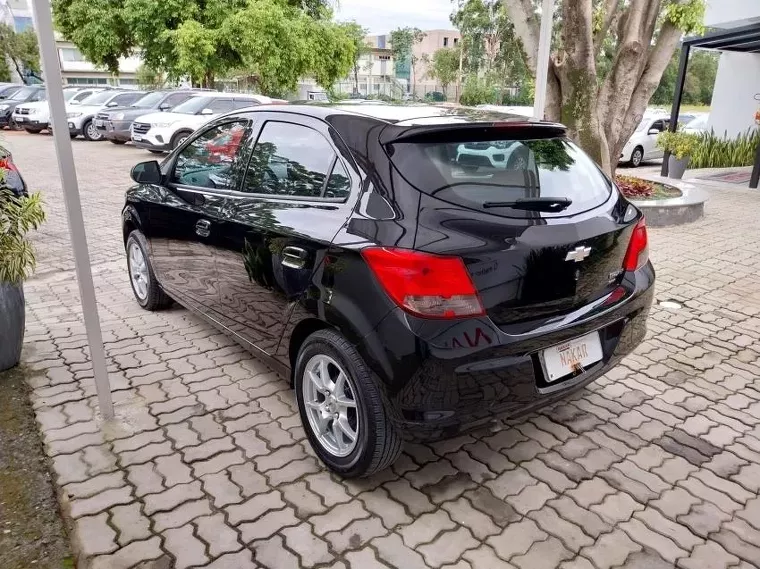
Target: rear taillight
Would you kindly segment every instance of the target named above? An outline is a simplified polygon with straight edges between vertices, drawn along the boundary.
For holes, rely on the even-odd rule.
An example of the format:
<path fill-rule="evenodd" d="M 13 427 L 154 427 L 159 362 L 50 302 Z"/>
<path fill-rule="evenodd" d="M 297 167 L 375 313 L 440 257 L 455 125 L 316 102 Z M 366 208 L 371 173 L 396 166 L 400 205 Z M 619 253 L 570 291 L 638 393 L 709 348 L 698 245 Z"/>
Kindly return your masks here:
<path fill-rule="evenodd" d="M 362 255 L 385 291 L 396 304 L 409 313 L 422 317 L 443 319 L 484 315 L 484 310 L 476 289 L 461 258 L 433 255 L 404 249 L 371 247 L 363 250 Z"/>
<path fill-rule="evenodd" d="M 623 265 L 624 270 L 629 271 L 634 271 L 640 269 L 647 263 L 649 258 L 648 253 L 648 239 L 645 221 L 643 217 L 636 225 L 633 232 L 624 260 Z"/>

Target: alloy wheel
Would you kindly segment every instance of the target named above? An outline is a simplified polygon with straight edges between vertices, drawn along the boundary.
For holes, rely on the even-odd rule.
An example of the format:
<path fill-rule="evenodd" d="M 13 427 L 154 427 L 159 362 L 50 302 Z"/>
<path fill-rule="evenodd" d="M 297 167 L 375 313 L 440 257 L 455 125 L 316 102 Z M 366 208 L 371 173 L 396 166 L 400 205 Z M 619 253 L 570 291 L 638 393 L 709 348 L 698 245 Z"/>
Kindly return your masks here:
<path fill-rule="evenodd" d="M 358 409 L 353 382 L 348 375 L 334 359 L 324 354 L 319 354 L 312 357 L 305 366 L 302 391 L 306 414 L 311 428 L 321 447 L 335 457 L 346 457 L 356 448 L 359 431 Z"/>
<path fill-rule="evenodd" d="M 142 302 L 148 297 L 148 279 L 149 277 L 147 263 L 141 249 L 137 243 L 133 242 L 129 247 L 128 257 L 129 273 L 131 282 L 136 295 Z"/>
<path fill-rule="evenodd" d="M 641 164 L 642 160 L 642 152 L 638 148 L 633 151 L 631 161 L 634 166 L 638 166 Z"/>
<path fill-rule="evenodd" d="M 98 131 L 93 122 L 91 121 L 87 126 L 87 135 L 90 140 L 99 140 L 102 136 Z"/>

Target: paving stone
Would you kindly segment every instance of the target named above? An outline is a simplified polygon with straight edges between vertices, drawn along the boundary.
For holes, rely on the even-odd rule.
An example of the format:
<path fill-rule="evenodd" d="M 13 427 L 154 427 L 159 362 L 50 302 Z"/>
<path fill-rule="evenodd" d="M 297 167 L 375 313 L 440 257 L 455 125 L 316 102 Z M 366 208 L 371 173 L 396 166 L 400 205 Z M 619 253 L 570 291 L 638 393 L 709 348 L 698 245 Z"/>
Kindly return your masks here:
<path fill-rule="evenodd" d="M 644 550 L 636 552 L 630 554 L 621 568 L 626 569 L 672 569 L 674 566 L 673 562 L 664 560 L 659 554 L 652 550 L 645 548 Z"/>
<path fill-rule="evenodd" d="M 456 525 L 445 511 L 438 510 L 433 513 L 424 514 L 416 519 L 413 523 L 400 529 L 399 533 L 407 546 L 416 549 L 421 544 L 430 542 L 443 531 L 455 529 Z"/>
<path fill-rule="evenodd" d="M 205 569 L 258 569 L 260 566 L 253 561 L 253 553 L 247 549 L 239 552 L 223 555 L 205 567 Z"/>
<path fill-rule="evenodd" d="M 346 557 L 352 569 L 390 569 L 389 566 L 379 561 L 376 556 L 374 551 L 370 548 L 365 548 L 359 551 L 348 553 Z"/>
<path fill-rule="evenodd" d="M 392 533 L 387 536 L 374 539 L 371 543 L 377 551 L 380 560 L 385 564 L 393 568 L 416 569 L 425 569 L 426 565 L 422 556 L 417 552 L 404 545 L 401 539 L 397 534 Z"/>
<path fill-rule="evenodd" d="M 151 515 L 157 512 L 166 512 L 187 501 L 203 497 L 200 481 L 195 481 L 191 483 L 176 486 L 157 494 L 151 494 L 144 497 L 145 511 L 146 515 Z"/>
<path fill-rule="evenodd" d="M 471 549 L 478 546 L 479 542 L 473 537 L 469 530 L 463 527 L 459 527 L 458 529 L 441 534 L 435 541 L 417 548 L 418 552 L 422 554 L 428 564 L 433 567 L 440 567 L 446 564 L 453 564 L 467 549 Z"/>
<path fill-rule="evenodd" d="M 591 510 L 596 513 L 607 522 L 617 526 L 619 523 L 630 519 L 634 512 L 639 510 L 643 510 L 644 506 L 636 501 L 628 494 L 621 492 L 616 493 L 606 496 L 602 503 L 591 506 Z"/>
<path fill-rule="evenodd" d="M 563 496 L 557 499 L 549 501 L 547 505 L 555 509 L 561 518 L 573 523 L 583 529 L 584 532 L 593 538 L 596 538 L 603 533 L 610 531 L 611 526 L 595 513 L 589 510 L 579 507 L 577 503 L 567 496 Z"/>
<path fill-rule="evenodd" d="M 631 540 L 622 530 L 616 529 L 599 537 L 593 546 L 584 548 L 580 553 L 590 559 L 596 567 L 613 567 L 622 564 L 630 554 L 642 549 L 641 546 Z"/>
<path fill-rule="evenodd" d="M 465 473 L 476 483 L 482 483 L 488 480 L 495 478 L 496 475 L 489 469 L 487 465 L 475 459 L 467 452 L 463 450 L 452 454 L 447 455 L 447 457 L 457 471 Z"/>
<path fill-rule="evenodd" d="M 125 474 L 121 471 L 100 474 L 82 482 L 77 482 L 68 484 L 63 488 L 69 499 L 78 499 L 91 497 L 105 490 L 118 488 L 125 485 Z"/>
<path fill-rule="evenodd" d="M 497 498 L 486 488 L 482 487 L 466 493 L 465 496 L 472 504 L 474 508 L 489 516 L 498 527 L 504 527 L 508 524 L 519 519 L 520 515 L 516 512 L 512 506 Z"/>
<path fill-rule="evenodd" d="M 101 554 L 107 554 L 115 551 L 118 547 L 115 539 L 117 535 L 115 531 L 108 525 L 108 513 L 104 513 L 94 516 L 85 516 L 80 518 L 75 521 L 74 529 L 77 541 L 80 545 L 83 554 L 90 557 Z"/>
<path fill-rule="evenodd" d="M 371 518 L 356 520 L 352 522 L 342 530 L 328 533 L 324 537 L 332 546 L 333 550 L 340 554 L 345 551 L 352 549 L 357 549 L 366 546 L 372 539 L 386 535 L 388 531 L 383 525 L 381 519 L 373 516 Z"/>
<path fill-rule="evenodd" d="M 203 490 L 212 497 L 213 505 L 217 508 L 222 508 L 228 505 L 242 502 L 244 499 L 238 486 L 232 482 L 227 471 L 220 472 L 208 475 L 202 478 Z"/>
<path fill-rule="evenodd" d="M 275 486 L 292 482 L 310 473 L 315 473 L 320 471 L 322 467 L 317 462 L 314 458 L 308 457 L 301 460 L 294 461 L 278 469 L 268 471 L 266 475 L 271 485 Z"/>
<path fill-rule="evenodd" d="M 405 506 L 413 516 L 418 516 L 426 512 L 434 511 L 435 507 L 427 496 L 421 492 L 413 488 L 407 480 L 398 480 L 384 485 L 385 488 L 395 500 L 397 500 Z"/>
<path fill-rule="evenodd" d="M 205 545 L 193 535 L 193 527 L 189 524 L 179 528 L 166 531 L 164 535 L 164 545 L 169 552 L 175 557 L 174 567 L 177 569 L 185 569 L 194 565 L 203 564 L 208 561 L 205 552 Z"/>
<path fill-rule="evenodd" d="M 491 547 L 487 545 L 481 545 L 480 547 L 467 551 L 463 554 L 463 558 L 469 561 L 473 569 L 483 567 L 491 569 L 514 569 L 515 566 L 499 558 Z"/>
<path fill-rule="evenodd" d="M 591 480 L 582 482 L 575 488 L 568 491 L 566 495 L 570 497 L 583 508 L 588 508 L 593 504 L 599 504 L 603 502 L 606 496 L 615 493 L 615 489 L 600 478 L 595 478 Z"/>
<path fill-rule="evenodd" d="M 209 547 L 208 551 L 211 557 L 214 558 L 226 553 L 237 551 L 242 547 L 238 539 L 238 534 L 226 524 L 224 517 L 220 512 L 211 516 L 197 518 L 194 522 L 198 535 Z"/>
<path fill-rule="evenodd" d="M 749 563 L 756 563 L 760 562 L 760 544 L 757 540 L 757 530 L 742 520 L 732 520 L 725 523 L 720 531 L 711 535 L 710 539 L 721 544 L 726 551 Z"/>
<path fill-rule="evenodd" d="M 259 494 L 254 496 L 242 504 L 236 505 L 231 505 L 225 508 L 228 515 L 228 520 L 232 525 L 236 525 L 244 521 L 253 521 L 263 514 L 270 510 L 275 510 L 280 509 L 286 505 L 283 501 L 281 495 L 278 491 L 272 491 L 265 494 Z"/>
<path fill-rule="evenodd" d="M 500 528 L 494 524 L 490 517 L 473 507 L 470 501 L 464 498 L 461 498 L 456 501 L 443 504 L 443 508 L 447 511 L 453 520 L 461 525 L 470 529 L 477 539 L 481 540 L 485 540 L 488 536 L 500 533 Z"/>
<path fill-rule="evenodd" d="M 151 536 L 150 527 L 150 520 L 143 514 L 139 503 L 133 503 L 128 505 L 114 507 L 111 511 L 111 522 L 118 530 L 118 542 L 121 547 L 133 541 L 147 539 Z"/>
<path fill-rule="evenodd" d="M 592 545 L 595 541 L 590 537 L 578 526 L 561 518 L 553 508 L 547 506 L 541 509 L 531 512 L 528 516 L 535 521 L 542 530 L 560 539 L 564 546 L 572 551 L 577 553 L 582 547 Z"/>
<path fill-rule="evenodd" d="M 264 476 L 256 471 L 252 463 L 244 463 L 244 464 L 232 466 L 228 470 L 230 476 L 230 480 L 241 489 L 242 497 L 247 498 L 253 495 L 266 492 L 270 488 Z"/>
<path fill-rule="evenodd" d="M 535 478 L 545 483 L 554 491 L 559 493 L 576 486 L 576 483 L 572 481 L 563 473 L 549 467 L 542 461 L 537 459 L 521 463 L 521 466 L 531 474 Z"/>
<path fill-rule="evenodd" d="M 744 509 L 736 513 L 737 516 L 743 519 L 756 529 L 760 530 L 760 497 L 748 501 Z"/>
<path fill-rule="evenodd" d="M 526 470 L 522 468 L 517 468 L 503 473 L 493 480 L 486 482 L 485 486 L 490 489 L 495 496 L 502 499 L 508 496 L 519 494 L 521 491 L 529 486 L 537 484 L 538 481 Z"/>
<path fill-rule="evenodd" d="M 729 514 L 725 513 L 712 503 L 708 503 L 702 502 L 691 507 L 688 514 L 678 516 L 677 521 L 686 526 L 695 534 L 705 538 L 711 533 L 718 530 L 723 522 L 731 518 Z"/>
<path fill-rule="evenodd" d="M 491 537 L 487 539 L 487 544 L 491 546 L 502 559 L 509 559 L 515 555 L 522 555 L 528 552 L 528 551 L 535 541 L 542 541 L 548 538 L 548 534 L 539 528 L 537 524 L 531 519 L 524 518 L 520 521 L 509 525 L 499 534 Z"/>
<path fill-rule="evenodd" d="M 381 518 L 384 526 L 388 529 L 392 529 L 399 525 L 405 525 L 412 522 L 412 518 L 408 515 L 400 504 L 394 500 L 391 500 L 387 491 L 383 488 L 378 488 L 368 492 L 362 493 L 358 497 L 363 503 L 366 509 Z"/>
<path fill-rule="evenodd" d="M 144 464 L 134 465 L 127 468 L 127 478 L 131 484 L 135 485 L 135 496 L 142 497 L 148 494 L 162 492 L 164 489 L 162 476 L 156 472 L 155 465 L 152 461 Z"/>
<path fill-rule="evenodd" d="M 666 517 L 675 521 L 678 516 L 687 514 L 693 506 L 700 503 L 700 500 L 681 488 L 674 488 L 663 493 L 659 499 L 653 501 L 648 504 L 661 512 Z"/>
<path fill-rule="evenodd" d="M 523 555 L 513 557 L 509 562 L 523 569 L 554 569 L 564 560 L 569 560 L 575 555 L 565 547 L 560 540 L 550 536 L 546 541 L 538 542 L 534 543 L 527 553 Z"/>
<path fill-rule="evenodd" d="M 283 529 L 281 533 L 285 538 L 287 546 L 298 554 L 300 558 L 301 566 L 306 567 L 312 567 L 315 565 L 329 562 L 333 557 L 328 550 L 327 544 L 322 540 L 313 535 L 310 524 L 304 523 L 300 525 Z"/>
<path fill-rule="evenodd" d="M 308 489 L 305 482 L 303 481 L 283 486 L 279 488 L 283 494 L 285 501 L 290 503 L 296 510 L 299 517 L 304 518 L 325 512 L 327 508 L 322 502 L 320 497 Z"/>
<path fill-rule="evenodd" d="M 183 503 L 170 512 L 166 512 L 158 513 L 152 516 L 154 523 L 154 529 L 159 532 L 167 529 L 171 529 L 179 527 L 198 517 L 211 514 L 211 509 L 207 499 L 202 499 Z"/>
<path fill-rule="evenodd" d="M 705 544 L 696 546 L 688 558 L 679 560 L 678 567 L 686 569 L 724 569 L 732 565 L 739 563 L 739 558 L 730 554 L 721 546 L 714 542 L 709 542 Z"/>
<path fill-rule="evenodd" d="M 699 468 L 678 455 L 664 460 L 660 466 L 652 469 L 651 472 L 674 486 L 679 480 L 684 480 Z"/>
<path fill-rule="evenodd" d="M 130 503 L 135 499 L 131 496 L 131 487 L 123 487 L 121 488 L 105 490 L 91 497 L 78 500 L 72 500 L 70 504 L 70 514 L 72 518 L 76 518 L 88 515 L 96 514 L 117 505 Z"/>
<path fill-rule="evenodd" d="M 157 535 L 148 540 L 142 541 L 135 541 L 125 547 L 121 548 L 111 555 L 98 556 L 93 558 L 91 564 L 91 569 L 130 569 L 145 561 L 157 560 L 165 555 L 160 547 L 161 541 Z M 158 565 L 154 563 L 154 568 Z"/>
<path fill-rule="evenodd" d="M 309 518 L 309 522 L 314 526 L 314 530 L 317 535 L 322 535 L 334 531 L 341 530 L 354 520 L 366 518 L 370 515 L 362 506 L 361 503 L 355 501 L 348 504 L 338 505 L 331 510 L 324 514 L 313 516 Z"/>
<path fill-rule="evenodd" d="M 618 527 L 627 533 L 630 538 L 641 545 L 650 548 L 655 551 L 664 559 L 673 564 L 679 558 L 688 554 L 688 551 L 681 548 L 670 538 L 653 531 L 640 521 L 634 518 L 621 524 Z"/>
<path fill-rule="evenodd" d="M 688 551 L 692 550 L 695 546 L 704 542 L 704 540 L 693 533 L 684 525 L 672 521 L 664 517 L 660 512 L 653 508 L 647 507 L 647 508 L 634 514 L 634 518 L 640 521 L 647 527 L 656 532 L 673 540 L 679 547 Z"/>
<path fill-rule="evenodd" d="M 723 478 L 717 476 L 712 472 L 704 469 L 694 473 L 694 478 L 698 479 L 705 485 L 726 495 L 737 503 L 741 504 L 745 504 L 749 499 L 754 497 L 755 495 L 739 485 Z"/>

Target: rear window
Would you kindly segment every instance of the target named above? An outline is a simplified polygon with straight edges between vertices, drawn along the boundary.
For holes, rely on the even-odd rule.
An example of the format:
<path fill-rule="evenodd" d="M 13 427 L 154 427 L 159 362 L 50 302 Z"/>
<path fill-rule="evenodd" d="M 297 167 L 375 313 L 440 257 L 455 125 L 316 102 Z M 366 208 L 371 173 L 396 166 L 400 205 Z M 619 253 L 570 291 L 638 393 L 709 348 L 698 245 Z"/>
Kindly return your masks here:
<path fill-rule="evenodd" d="M 442 142 L 401 142 L 390 145 L 391 160 L 405 179 L 420 191 L 454 204 L 495 214 L 516 217 L 526 217 L 526 210 L 509 207 L 493 207 L 494 203 L 539 198 L 566 198 L 573 202 L 562 211 L 555 213 L 542 212 L 541 216 L 566 216 L 588 210 L 605 202 L 611 193 L 611 185 L 593 161 L 579 148 L 569 141 L 560 137 L 530 140 L 501 140 Z"/>

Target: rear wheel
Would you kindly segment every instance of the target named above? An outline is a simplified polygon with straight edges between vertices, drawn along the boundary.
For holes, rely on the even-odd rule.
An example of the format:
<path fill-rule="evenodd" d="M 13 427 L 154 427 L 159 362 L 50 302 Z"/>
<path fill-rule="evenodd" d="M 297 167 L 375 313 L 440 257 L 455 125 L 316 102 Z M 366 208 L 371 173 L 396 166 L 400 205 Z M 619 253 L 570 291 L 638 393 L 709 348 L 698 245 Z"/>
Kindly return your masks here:
<path fill-rule="evenodd" d="M 31 128 L 27 127 L 24 129 L 27 133 L 34 134 L 39 134 L 42 130 L 43 129 Z"/>
<path fill-rule="evenodd" d="M 630 165 L 633 167 L 638 167 L 643 160 L 643 147 L 637 146 L 633 151 L 631 155 Z"/>
<path fill-rule="evenodd" d="M 83 135 L 86 140 L 91 141 L 99 141 L 103 139 L 103 135 L 99 132 L 92 120 L 89 120 L 84 123 L 83 128 Z"/>
<path fill-rule="evenodd" d="M 171 304 L 171 299 L 161 288 L 155 276 L 147 254 L 147 243 L 144 236 L 137 229 L 130 233 L 126 243 L 128 269 L 130 281 L 134 295 L 138 303 L 146 310 L 153 311 L 165 308 Z"/>
<path fill-rule="evenodd" d="M 320 459 L 329 469 L 346 478 L 368 476 L 391 465 L 401 452 L 401 440 L 386 412 L 381 394 L 361 356 L 345 338 L 334 330 L 320 330 L 307 338 L 300 349 L 295 368 L 295 390 L 301 419 L 311 446 Z"/>

